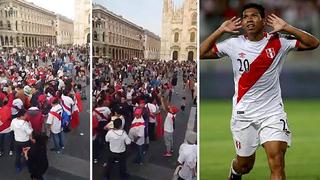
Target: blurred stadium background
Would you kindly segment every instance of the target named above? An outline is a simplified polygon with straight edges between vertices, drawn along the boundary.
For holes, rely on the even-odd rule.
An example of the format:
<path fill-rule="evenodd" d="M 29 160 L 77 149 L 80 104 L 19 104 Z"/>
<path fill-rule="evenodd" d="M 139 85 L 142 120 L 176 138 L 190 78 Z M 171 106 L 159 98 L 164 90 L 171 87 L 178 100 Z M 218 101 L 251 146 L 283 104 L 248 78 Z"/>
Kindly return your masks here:
<path fill-rule="evenodd" d="M 320 51 L 318 47 L 318 50 L 302 52 L 291 52 L 288 56 L 280 78 L 281 79 L 282 95 L 284 99 L 290 127 L 293 132 L 293 147 L 288 150 L 286 162 L 288 179 L 301 180 L 320 180 L 320 153 L 318 153 L 320 148 L 320 135 L 319 131 L 320 119 Z M 232 68 L 230 60 L 227 57 L 219 60 L 200 60 L 200 147 L 200 180 L 213 179 L 227 179 L 230 163 L 235 154 L 229 125 L 232 105 L 231 100 L 234 93 L 234 88 Z M 240 0 L 200 0 L 200 43 L 226 20 L 234 16 L 238 16 L 242 6 L 249 2 L 255 2 L 264 5 L 267 14 L 274 13 L 281 17 L 290 24 L 294 26 L 302 29 L 320 38 L 320 0 L 262 0 L 258 1 Z M 258 152 L 255 166 L 252 172 L 244 179 L 268 179 L 269 170 L 264 151 L 261 147 Z M 226 36 L 221 39 L 228 38 Z"/>

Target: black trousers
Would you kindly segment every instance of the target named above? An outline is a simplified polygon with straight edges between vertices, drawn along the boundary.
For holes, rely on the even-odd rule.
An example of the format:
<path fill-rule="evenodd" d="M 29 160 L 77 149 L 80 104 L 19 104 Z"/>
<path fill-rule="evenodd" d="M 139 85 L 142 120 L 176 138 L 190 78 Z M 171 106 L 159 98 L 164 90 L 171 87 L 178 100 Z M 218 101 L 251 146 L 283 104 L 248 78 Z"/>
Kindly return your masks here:
<path fill-rule="evenodd" d="M 14 133 L 12 130 L 11 132 L 3 134 L 0 134 L 0 151 L 4 151 L 5 137 L 6 136 L 10 137 L 9 138 L 9 141 L 10 151 L 13 151 L 14 147 Z"/>
<path fill-rule="evenodd" d="M 115 165 L 115 161 L 119 161 L 120 168 L 119 170 L 121 178 L 126 178 L 127 175 L 126 170 L 127 170 L 126 163 L 126 154 L 125 152 L 121 153 L 115 153 L 111 152 L 110 156 L 109 156 L 107 165 L 106 170 L 106 177 L 109 178 L 110 178 L 110 174 L 112 170 L 112 169 Z"/>
<path fill-rule="evenodd" d="M 149 121 L 148 126 L 148 131 L 149 137 L 151 141 L 155 141 L 156 140 L 155 135 L 155 127 L 156 123 L 150 123 Z"/>
<path fill-rule="evenodd" d="M 30 141 L 24 142 L 19 142 L 15 141 L 15 155 L 16 153 L 15 165 L 17 168 L 21 168 L 21 157 L 22 151 L 24 147 L 28 147 L 30 143 L 28 142 Z"/>

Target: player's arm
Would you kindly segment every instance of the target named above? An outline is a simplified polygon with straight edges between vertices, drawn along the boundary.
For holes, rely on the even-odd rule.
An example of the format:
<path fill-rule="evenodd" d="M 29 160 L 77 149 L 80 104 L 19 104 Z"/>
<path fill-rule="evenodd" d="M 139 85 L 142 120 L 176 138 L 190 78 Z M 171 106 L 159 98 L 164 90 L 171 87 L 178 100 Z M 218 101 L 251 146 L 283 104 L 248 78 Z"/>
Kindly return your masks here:
<path fill-rule="evenodd" d="M 304 31 L 294 27 L 289 24 L 282 19 L 273 14 L 272 14 L 268 16 L 267 20 L 267 24 L 273 28 L 273 29 L 274 30 L 269 33 L 273 33 L 281 31 L 284 31 L 290 34 L 295 36 L 300 42 L 298 45 L 298 50 L 302 51 L 305 50 L 309 50 L 316 49 L 319 45 L 319 41 L 317 38 L 310 34 Z"/>
<path fill-rule="evenodd" d="M 201 43 L 200 48 L 200 59 L 216 59 L 220 57 L 212 49 L 214 46 L 217 40 L 225 33 L 239 33 L 239 31 L 238 31 L 241 27 L 241 19 L 239 18 L 234 17 L 231 19 L 226 21 L 215 31 L 205 40 Z"/>

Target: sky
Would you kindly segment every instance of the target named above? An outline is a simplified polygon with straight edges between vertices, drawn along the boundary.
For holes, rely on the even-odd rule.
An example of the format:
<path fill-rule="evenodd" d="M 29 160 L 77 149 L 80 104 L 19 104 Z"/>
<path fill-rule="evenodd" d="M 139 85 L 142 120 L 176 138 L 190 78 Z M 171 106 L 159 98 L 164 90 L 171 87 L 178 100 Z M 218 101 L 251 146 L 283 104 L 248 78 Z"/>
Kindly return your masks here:
<path fill-rule="evenodd" d="M 65 16 L 69 18 L 70 19 L 74 20 L 74 5 L 75 0 L 25 0 L 31 2 L 41 7 L 54 12 Z"/>
<path fill-rule="evenodd" d="M 162 9 L 163 5 L 163 0 L 93 0 L 93 3 L 96 3 L 102 5 L 111 11 L 118 15 L 121 15 L 126 19 L 160 36 L 161 36 Z M 183 1 L 184 0 L 173 0 L 176 5 L 182 5 Z"/>

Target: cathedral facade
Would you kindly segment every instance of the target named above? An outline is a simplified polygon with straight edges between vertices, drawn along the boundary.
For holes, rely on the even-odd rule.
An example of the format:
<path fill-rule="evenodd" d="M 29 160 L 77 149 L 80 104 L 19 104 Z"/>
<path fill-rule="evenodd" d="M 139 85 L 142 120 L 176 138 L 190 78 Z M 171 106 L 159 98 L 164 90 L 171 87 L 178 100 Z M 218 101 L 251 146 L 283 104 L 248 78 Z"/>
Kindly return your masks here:
<path fill-rule="evenodd" d="M 162 27 L 161 46 L 161 50 L 160 55 L 162 60 L 176 60 L 183 61 L 188 60 L 192 61 L 196 60 L 197 54 L 197 0 L 184 0 L 184 1 L 181 7 L 176 7 L 172 0 L 163 0 L 163 6 Z"/>
<path fill-rule="evenodd" d="M 91 13 L 91 1 L 89 0 L 76 0 L 75 3 L 74 32 L 74 44 L 83 45 L 81 44 L 89 43 L 90 41 L 90 29 L 91 17 L 90 19 Z"/>

